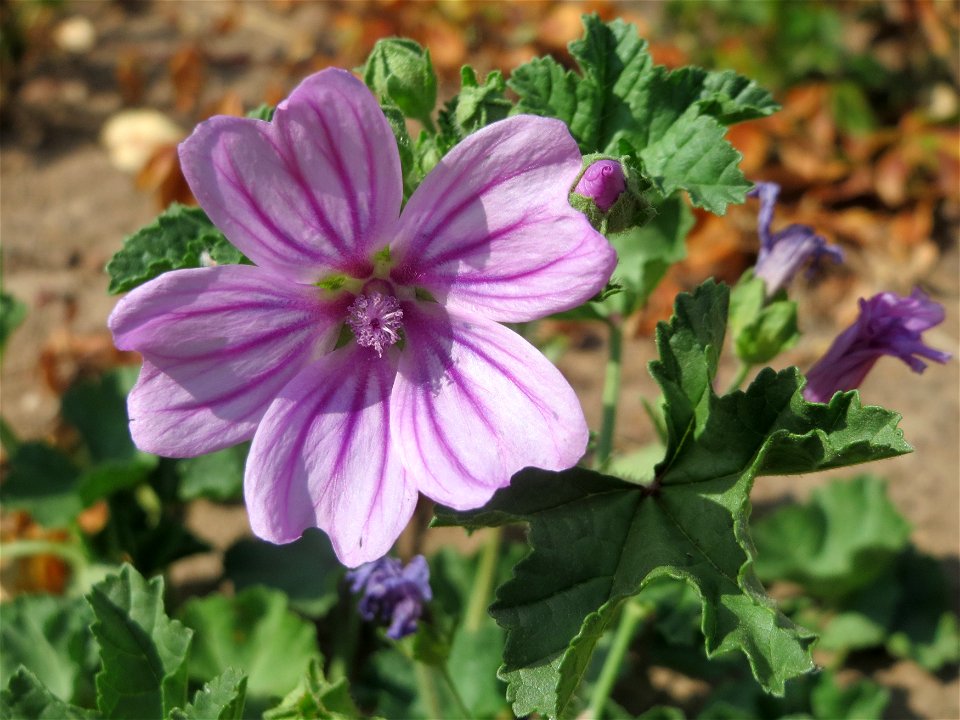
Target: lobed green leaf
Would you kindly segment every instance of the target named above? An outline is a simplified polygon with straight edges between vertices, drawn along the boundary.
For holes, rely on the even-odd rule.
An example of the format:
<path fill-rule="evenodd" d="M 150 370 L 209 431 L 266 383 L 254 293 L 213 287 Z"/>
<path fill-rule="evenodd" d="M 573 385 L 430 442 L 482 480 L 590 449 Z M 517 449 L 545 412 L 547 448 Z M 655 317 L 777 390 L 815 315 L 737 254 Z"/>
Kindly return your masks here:
<path fill-rule="evenodd" d="M 22 666 L 10 679 L 9 684 L 0 694 L 0 717 L 4 720 L 93 720 L 99 717 L 95 712 L 69 704 L 59 699 L 46 688 L 31 671 Z"/>
<path fill-rule="evenodd" d="M 718 397 L 711 387 L 723 343 L 729 291 L 709 280 L 692 294 L 678 296 L 672 321 L 657 326 L 659 357 L 649 368 L 662 389 L 667 451 L 650 486 L 642 487 L 580 468 L 558 473 L 529 469 L 521 472 L 482 509 L 464 514 L 441 510 L 440 522 L 475 527 L 516 522 L 529 523 L 532 553 L 516 566 L 514 579 L 499 588 L 491 613 L 508 632 L 501 675 L 509 684 L 508 695 L 518 716 L 536 711 L 551 716 L 565 716 L 573 710 L 574 693 L 586 669 L 592 650 L 622 602 L 659 577 L 672 577 L 688 583 L 699 596 L 702 608 L 701 628 L 709 657 L 737 650 L 745 655 L 758 682 L 766 691 L 782 695 L 786 680 L 812 670 L 811 633 L 792 624 L 767 597 L 753 569 L 754 552 L 747 525 L 751 484 L 759 475 L 808 472 L 909 452 L 897 427 L 898 416 L 880 408 L 861 407 L 856 393 L 837 394 L 829 405 L 809 404 L 801 396 L 803 377 L 794 369 L 778 373 L 764 369 L 747 391 Z"/>
<path fill-rule="evenodd" d="M 187 658 L 193 631 L 166 616 L 163 605 L 163 580 L 159 577 L 147 581 L 131 566 L 125 565 L 118 575 L 112 575 L 96 585 L 87 597 L 96 618 L 91 628 L 101 648 L 102 669 L 96 677 L 98 709 L 106 718 L 134 719 L 150 717 L 165 717 L 175 708 L 184 706 L 187 699 Z"/>
<path fill-rule="evenodd" d="M 732 72 L 712 73 L 692 66 L 670 71 L 653 63 L 645 42 L 638 37 L 635 27 L 619 20 L 604 25 L 595 14 L 583 17 L 585 32 L 582 39 L 570 43 L 569 50 L 579 66 L 580 74 L 566 70 L 551 58 L 537 58 L 513 71 L 508 84 L 520 97 L 515 111 L 559 118 L 568 124 L 583 153 L 633 154 L 643 162 L 647 176 L 665 196 L 679 189 L 686 190 L 694 204 L 721 215 L 729 203 L 741 203 L 750 185 L 739 169 L 740 154 L 724 139 L 726 125 L 771 114 L 779 107 L 768 93 L 753 82 Z"/>
<path fill-rule="evenodd" d="M 247 677 L 241 672 L 229 667 L 220 675 L 207 683 L 195 693 L 193 701 L 182 709 L 173 709 L 168 720 L 242 720 L 246 694 Z"/>
<path fill-rule="evenodd" d="M 109 292 L 115 294 L 128 291 L 170 270 L 201 267 L 206 260 L 205 254 L 209 255 L 209 259 L 222 264 L 246 262 L 242 254 L 231 245 L 200 208 L 173 203 L 157 217 L 155 221 L 124 239 L 124 245 L 107 264 L 106 271 L 110 277 Z"/>

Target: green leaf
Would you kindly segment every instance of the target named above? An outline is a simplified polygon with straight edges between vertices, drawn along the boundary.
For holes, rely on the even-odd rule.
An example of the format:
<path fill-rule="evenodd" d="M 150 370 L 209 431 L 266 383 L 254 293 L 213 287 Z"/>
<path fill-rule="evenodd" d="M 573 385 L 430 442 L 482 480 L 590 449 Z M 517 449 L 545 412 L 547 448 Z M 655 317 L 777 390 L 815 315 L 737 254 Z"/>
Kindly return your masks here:
<path fill-rule="evenodd" d="M 644 40 L 638 39 L 635 27 L 618 20 L 604 25 L 596 15 L 584 16 L 585 36 L 568 46 L 581 72 L 566 71 L 551 58 L 538 58 L 514 70 L 508 84 L 520 97 L 515 111 L 559 118 L 567 123 L 584 153 L 634 154 L 643 161 L 647 175 L 666 197 L 678 189 L 686 190 L 694 204 L 721 215 L 730 202 L 741 203 L 750 186 L 737 166 L 742 156 L 724 139 L 726 124 L 768 115 L 778 107 L 769 94 L 747 79 L 730 72 L 710 73 L 700 68 L 686 67 L 671 71 L 654 65 Z"/>
<path fill-rule="evenodd" d="M 882 717 L 890 699 L 890 690 L 868 680 L 861 680 L 850 684 L 842 689 L 833 673 L 823 673 L 820 680 L 812 690 L 810 699 L 814 717 L 826 720 L 840 719 L 859 720 L 869 720 Z"/>
<path fill-rule="evenodd" d="M 6 344 L 10 336 L 17 327 L 22 323 L 26 316 L 27 310 L 26 305 L 11 295 L 0 290 L 0 359 L 2 359 Z"/>
<path fill-rule="evenodd" d="M 307 671 L 295 689 L 288 694 L 278 706 L 263 713 L 264 720 L 350 720 L 361 716 L 350 695 L 347 680 L 343 678 L 331 684 L 323 675 L 321 660 L 313 659 L 309 664 Z"/>
<path fill-rule="evenodd" d="M 7 509 L 18 509 L 27 511 L 39 523 L 47 527 L 68 527 L 84 507 L 77 488 L 78 471 L 68 457 L 58 450 L 42 442 L 27 442 L 20 445 L 9 461 L 7 477 L 0 487 L 0 498 Z"/>
<path fill-rule="evenodd" d="M 76 382 L 64 393 L 61 410 L 64 419 L 76 428 L 84 442 L 94 462 L 110 460 L 131 460 L 138 457 L 149 463 L 150 456 L 139 452 L 132 442 L 129 430 L 129 420 L 126 407 L 126 398 L 137 377 L 137 368 L 128 367 L 112 371 L 94 379 L 87 379 Z"/>
<path fill-rule="evenodd" d="M 189 601 L 182 610 L 180 616 L 184 624 L 197 632 L 190 665 L 190 678 L 199 681 L 221 673 L 229 667 L 242 669 L 248 676 L 248 694 L 251 701 L 284 696 L 299 680 L 304 667 L 314 658 L 319 657 L 314 627 L 288 610 L 286 597 L 283 593 L 258 586 L 245 589 L 231 598 L 215 595 Z"/>
<path fill-rule="evenodd" d="M 960 662 L 960 631 L 957 617 L 953 612 L 954 602 L 950 585 L 938 560 L 911 548 L 901 554 L 896 569 L 897 582 L 903 590 L 903 595 L 895 613 L 886 646 L 891 654 L 913 660 L 929 671 L 935 672 L 947 665 Z"/>
<path fill-rule="evenodd" d="M 201 209 L 172 203 L 156 220 L 125 239 L 123 246 L 108 263 L 106 269 L 110 277 L 109 292 L 115 294 L 128 291 L 170 270 L 201 267 L 204 261 L 204 253 L 208 253 L 211 259 L 219 263 L 231 263 L 244 262 L 245 258 L 231 245 Z"/>
<path fill-rule="evenodd" d="M 625 314 L 629 314 L 645 305 L 649 296 L 665 275 L 671 265 L 684 259 L 686 255 L 685 239 L 695 223 L 693 214 L 681 198 L 673 197 L 654 204 L 656 215 L 645 225 L 609 235 L 609 240 L 618 253 L 618 262 L 613 277 L 631 293 L 630 303 L 621 310 Z M 608 302 L 615 304 L 623 302 L 615 297 Z"/>
<path fill-rule="evenodd" d="M 845 482 L 836 482 L 813 490 L 809 503 L 785 507 L 754 525 L 753 534 L 757 547 L 762 549 L 756 561 L 757 574 L 764 581 L 783 579 L 798 583 L 816 597 L 837 598 L 864 587 L 878 578 L 908 545 L 910 527 L 887 497 L 885 484 L 872 476 L 860 476 Z"/>
<path fill-rule="evenodd" d="M 187 657 L 193 632 L 166 615 L 163 606 L 163 580 L 159 577 L 147 581 L 129 565 L 125 565 L 118 575 L 112 575 L 96 585 L 87 597 L 97 619 L 91 627 L 101 649 L 102 668 L 96 678 L 99 708 L 105 717 L 135 720 L 142 718 L 166 717 L 174 708 L 183 706 L 187 699 Z"/>
<path fill-rule="evenodd" d="M 580 468 L 558 473 L 525 469 L 482 509 L 464 514 L 441 510 L 440 522 L 471 528 L 515 522 L 529 522 L 532 553 L 516 566 L 514 579 L 499 588 L 491 613 L 508 632 L 501 676 L 509 682 L 508 696 L 518 716 L 536 711 L 552 716 L 565 716 L 594 646 L 622 602 L 658 577 L 673 577 L 689 583 L 701 597 L 702 628 L 709 657 L 739 649 L 747 658 L 756 679 L 769 693 L 783 694 L 785 681 L 811 670 L 810 634 L 792 624 L 766 596 L 752 568 L 754 553 L 747 526 L 750 486 L 757 475 L 808 472 L 897 455 L 910 450 L 896 426 L 899 416 L 879 408 L 861 407 L 855 392 L 836 395 L 829 405 L 806 403 L 801 396 L 802 376 L 795 368 L 779 373 L 764 369 L 747 391 L 717 397 L 712 388 L 727 315 L 728 289 L 708 281 L 691 295 L 679 295 L 671 323 L 657 326 L 659 357 L 649 368 L 663 391 L 667 450 L 648 489 Z"/>
<path fill-rule="evenodd" d="M 338 585 L 343 576 L 343 567 L 336 558 L 327 535 L 319 530 L 311 529 L 295 542 L 283 545 L 277 545 L 253 538 L 245 538 L 238 541 L 225 552 L 224 563 L 225 577 L 231 581 L 237 592 L 256 585 L 262 585 L 277 589 L 286 594 L 293 609 L 312 617 L 324 616 L 338 601 Z"/>
<path fill-rule="evenodd" d="M 209 454 L 183 460 L 176 467 L 181 480 L 178 486 L 178 495 L 181 500 L 187 501 L 203 497 L 218 501 L 226 501 L 242 497 L 244 469 L 249 448 L 249 443 L 242 444 Z"/>
<path fill-rule="evenodd" d="M 244 673 L 229 667 L 220 675 L 207 683 L 195 693 L 192 703 L 182 709 L 174 709 L 169 716 L 171 720 L 241 720 L 245 703 L 247 679 Z"/>
<path fill-rule="evenodd" d="M 64 702 L 52 694 L 28 669 L 21 667 L 10 679 L 9 685 L 0 693 L 0 717 L 4 720 L 89 720 L 99 717 L 96 713 Z"/>
<path fill-rule="evenodd" d="M 0 625 L 0 643 L 4 651 L 0 655 L 0 684 L 5 685 L 21 665 L 35 675 L 38 682 L 53 695 L 60 699 L 77 703 L 86 703 L 93 700 L 92 690 L 87 680 L 89 671 L 96 669 L 95 650 L 89 628 L 92 618 L 89 606 L 80 598 L 72 599 L 47 595 L 22 595 L 0 606 L 3 621 Z"/>
<path fill-rule="evenodd" d="M 512 104 L 505 97 L 506 84 L 500 71 L 490 71 L 482 85 L 472 67 L 466 65 L 461 68 L 461 91 L 445 104 L 438 117 L 440 132 L 439 145 L 445 152 L 473 132 L 491 123 L 505 118 L 511 112 Z"/>

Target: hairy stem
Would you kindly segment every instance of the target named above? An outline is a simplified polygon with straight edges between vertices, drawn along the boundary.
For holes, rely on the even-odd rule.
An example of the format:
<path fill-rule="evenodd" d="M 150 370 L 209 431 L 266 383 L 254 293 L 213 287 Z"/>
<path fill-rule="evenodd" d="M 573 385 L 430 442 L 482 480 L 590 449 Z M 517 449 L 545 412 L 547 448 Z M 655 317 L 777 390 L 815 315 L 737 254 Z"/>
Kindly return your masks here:
<path fill-rule="evenodd" d="M 592 695 L 589 709 L 585 716 L 597 720 L 601 720 L 604 708 L 616 682 L 624 657 L 636 632 L 637 627 L 650 613 L 650 607 L 631 598 L 623 605 L 619 622 L 609 653 L 606 657 Z"/>
<path fill-rule="evenodd" d="M 610 333 L 609 340 L 609 354 L 606 366 L 602 400 L 603 405 L 602 414 L 602 423 L 597 443 L 595 463 L 597 468 L 603 470 L 609 462 L 612 448 L 621 380 L 622 330 L 618 319 L 611 319 L 608 323 Z"/>
<path fill-rule="evenodd" d="M 753 366 L 751 363 L 741 362 L 737 373 L 725 394 L 729 394 L 738 390 L 746 379 Z"/>
<path fill-rule="evenodd" d="M 487 611 L 496 575 L 497 564 L 502 534 L 502 527 L 488 529 L 475 576 L 464 618 L 464 630 L 472 633 L 478 631 L 487 615 Z"/>
<path fill-rule="evenodd" d="M 420 662 L 414 661 L 414 668 L 418 693 L 423 701 L 428 717 L 435 718 L 440 718 L 444 717 L 441 706 L 439 697 L 433 675 L 430 667 Z"/>

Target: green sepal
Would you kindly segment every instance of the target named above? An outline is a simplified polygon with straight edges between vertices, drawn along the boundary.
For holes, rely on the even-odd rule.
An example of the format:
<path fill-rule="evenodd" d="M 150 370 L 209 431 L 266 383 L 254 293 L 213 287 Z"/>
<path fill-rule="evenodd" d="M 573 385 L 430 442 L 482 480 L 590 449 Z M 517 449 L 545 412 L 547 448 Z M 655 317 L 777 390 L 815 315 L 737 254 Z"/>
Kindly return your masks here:
<path fill-rule="evenodd" d="M 396 105 L 382 104 L 381 108 L 394 134 L 400 158 L 404 190 L 404 197 L 408 198 L 416 188 L 423 176 L 418 174 L 415 159 L 414 146 L 406 126 L 403 112 Z M 347 279 L 342 275 L 333 275 L 330 279 L 337 278 Z M 336 289 L 340 286 L 330 287 L 324 285 L 320 285 L 329 289 Z"/>
<path fill-rule="evenodd" d="M 772 298 L 766 298 L 766 286 L 762 279 L 754 275 L 752 269 L 748 269 L 731 291 L 729 324 L 735 353 L 744 362 L 751 365 L 766 363 L 785 350 L 795 345 L 800 336 L 797 320 L 797 304 L 787 298 L 785 291 L 781 290 Z"/>
<path fill-rule="evenodd" d="M 370 89 L 388 104 L 396 106 L 405 116 L 418 120 L 428 127 L 432 127 L 431 116 L 437 100 L 437 80 L 428 51 L 409 38 L 386 38 L 377 41 L 363 68 L 363 80 Z"/>

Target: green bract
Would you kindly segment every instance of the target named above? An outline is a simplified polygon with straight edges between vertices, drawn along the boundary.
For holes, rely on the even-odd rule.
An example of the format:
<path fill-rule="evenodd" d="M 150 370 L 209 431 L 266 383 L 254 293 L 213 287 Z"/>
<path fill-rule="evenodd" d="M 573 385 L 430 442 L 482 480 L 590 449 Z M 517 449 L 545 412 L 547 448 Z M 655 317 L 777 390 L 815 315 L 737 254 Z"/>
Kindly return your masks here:
<path fill-rule="evenodd" d="M 595 645 L 622 602 L 655 578 L 667 576 L 684 580 L 697 590 L 704 610 L 701 625 L 709 656 L 738 649 L 746 655 L 756 678 L 767 691 L 782 694 L 785 681 L 813 669 L 809 646 L 814 636 L 790 622 L 767 597 L 753 570 L 754 553 L 748 527 L 750 487 L 757 476 L 808 472 L 889 457 L 911 451 L 897 428 L 899 416 L 880 408 L 861 406 L 856 392 L 839 394 L 827 405 L 806 403 L 801 396 L 802 376 L 794 369 L 778 373 L 765 369 L 747 390 L 718 397 L 712 388 L 727 317 L 728 289 L 709 280 L 692 295 L 679 295 L 672 322 L 659 324 L 656 338 L 661 357 L 649 367 L 664 393 L 663 409 L 667 434 L 666 455 L 656 468 L 654 482 L 645 487 L 579 468 L 560 473 L 523 471 L 483 509 L 468 513 L 443 512 L 439 522 L 473 527 L 529 522 L 532 553 L 515 567 L 515 578 L 500 588 L 491 612 L 508 633 L 501 676 L 509 682 L 508 695 L 518 716 L 536 711 L 551 716 L 567 716 L 575 711 L 574 694 Z"/>

